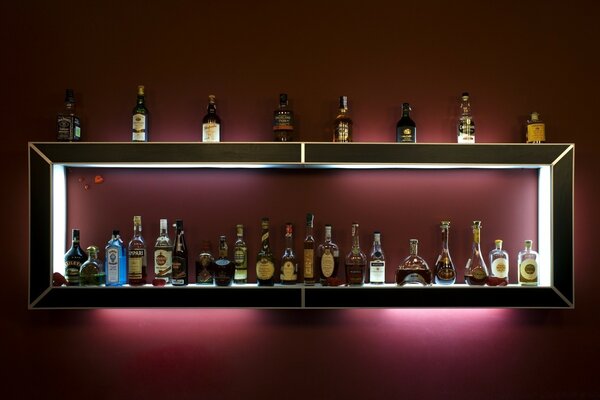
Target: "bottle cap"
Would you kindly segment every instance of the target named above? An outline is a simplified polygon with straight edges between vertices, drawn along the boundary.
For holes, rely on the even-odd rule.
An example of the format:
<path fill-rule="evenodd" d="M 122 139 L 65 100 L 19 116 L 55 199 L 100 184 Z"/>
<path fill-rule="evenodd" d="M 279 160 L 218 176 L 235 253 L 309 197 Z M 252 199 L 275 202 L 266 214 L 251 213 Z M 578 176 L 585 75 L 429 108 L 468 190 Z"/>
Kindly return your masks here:
<path fill-rule="evenodd" d="M 179 219 L 176 219 L 174 226 L 175 226 L 177 230 L 178 228 L 178 230 L 183 229 L 183 220 Z"/>
<path fill-rule="evenodd" d="M 74 93 L 73 89 L 66 89 L 65 94 L 65 102 L 72 103 L 76 102 L 75 101 L 74 97 Z"/>
<path fill-rule="evenodd" d="M 134 216 L 133 219 L 134 224 L 136 224 L 140 225 L 141 223 L 141 216 Z"/>
<path fill-rule="evenodd" d="M 162 230 L 167 230 L 167 228 L 168 224 L 167 219 L 160 219 L 159 224 L 159 229 Z"/>
<path fill-rule="evenodd" d="M 288 97 L 286 93 L 281 93 L 279 96 L 280 105 L 281 104 L 286 104 L 287 106 L 288 101 Z"/>
<path fill-rule="evenodd" d="M 97 246 L 93 245 L 92 246 L 88 246 L 86 250 L 87 250 L 88 254 L 91 258 L 95 258 L 98 254 L 99 253 L 99 249 Z"/>
<path fill-rule="evenodd" d="M 462 98 L 465 99 L 465 98 L 468 99 L 469 97 L 469 93 L 467 92 L 463 92 L 462 94 Z"/>
<path fill-rule="evenodd" d="M 532 112 L 531 115 L 531 121 L 538 121 L 539 119 L 539 113 L 535 112 Z"/>
<path fill-rule="evenodd" d="M 495 241 L 496 246 L 501 246 L 503 244 L 503 240 L 497 239 Z"/>
<path fill-rule="evenodd" d="M 343 109 L 347 109 L 348 107 L 348 100 L 347 96 L 340 96 L 339 101 L 339 107 Z"/>
<path fill-rule="evenodd" d="M 411 110 L 410 104 L 405 102 L 405 103 L 402 104 L 403 109 L 406 109 Z"/>
<path fill-rule="evenodd" d="M 451 223 L 449 222 L 451 221 L 441 221 L 441 227 L 449 227 Z"/>
<path fill-rule="evenodd" d="M 215 104 L 216 96 L 214 95 L 210 95 L 208 96 L 209 102 L 209 104 Z"/>
<path fill-rule="evenodd" d="M 139 95 L 143 96 L 145 93 L 145 87 L 143 85 L 139 85 L 138 88 L 138 95 Z"/>
<path fill-rule="evenodd" d="M 118 236 L 120 233 L 120 231 L 118 230 L 113 230 L 112 233 L 113 236 Z"/>
<path fill-rule="evenodd" d="M 532 246 L 532 242 L 533 244 L 532 240 L 525 240 L 525 247 L 527 248 L 531 248 Z"/>

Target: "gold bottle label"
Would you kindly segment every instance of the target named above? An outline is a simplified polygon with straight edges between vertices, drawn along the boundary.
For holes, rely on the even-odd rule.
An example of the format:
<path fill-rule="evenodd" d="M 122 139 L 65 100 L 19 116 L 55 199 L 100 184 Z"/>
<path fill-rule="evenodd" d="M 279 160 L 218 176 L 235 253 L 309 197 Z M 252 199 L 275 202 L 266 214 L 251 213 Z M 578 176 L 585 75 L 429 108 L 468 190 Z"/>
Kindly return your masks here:
<path fill-rule="evenodd" d="M 257 264 L 256 269 L 257 267 L 257 278 L 263 280 L 268 280 L 272 278 L 275 272 L 274 263 L 265 258 L 261 258 L 261 259 Z"/>
<path fill-rule="evenodd" d="M 331 277 L 334 271 L 335 264 L 334 261 L 334 257 L 331 253 L 329 249 L 327 249 L 321 260 L 321 270 L 322 272 L 324 277 Z"/>
<path fill-rule="evenodd" d="M 304 278 L 308 278 L 310 279 L 314 278 L 314 249 L 305 249 L 304 252 Z"/>
<path fill-rule="evenodd" d="M 545 142 L 545 123 L 533 123 L 527 125 L 527 143 L 538 142 Z"/>
<path fill-rule="evenodd" d="M 519 266 L 520 276 L 519 282 L 537 282 L 537 261 L 533 259 L 524 259 Z"/>
<path fill-rule="evenodd" d="M 129 279 L 142 279 L 142 272 L 143 258 L 141 257 L 130 257 L 129 260 Z"/>
<path fill-rule="evenodd" d="M 297 280 L 297 277 L 295 265 L 290 261 L 287 261 L 282 265 L 281 270 L 281 277 L 280 277 L 282 281 L 292 281 Z"/>
<path fill-rule="evenodd" d="M 506 259 L 502 258 L 497 258 L 492 262 L 491 267 L 492 272 L 495 277 L 502 278 L 506 278 L 508 273 L 508 264 Z"/>

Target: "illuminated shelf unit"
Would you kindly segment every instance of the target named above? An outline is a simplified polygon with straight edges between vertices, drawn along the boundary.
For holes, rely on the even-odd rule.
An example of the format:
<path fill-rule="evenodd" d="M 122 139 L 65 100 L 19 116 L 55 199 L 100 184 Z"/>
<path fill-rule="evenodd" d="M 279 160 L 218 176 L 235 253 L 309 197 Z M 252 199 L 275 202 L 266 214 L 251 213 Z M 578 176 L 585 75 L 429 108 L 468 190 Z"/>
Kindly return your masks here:
<path fill-rule="evenodd" d="M 573 267 L 573 208 L 574 144 L 474 144 L 320 143 L 258 143 L 233 142 L 229 143 L 29 143 L 29 208 L 30 212 L 29 245 L 29 309 L 76 308 L 280 308 L 291 309 L 314 308 L 397 308 L 408 307 L 439 308 L 478 307 L 501 308 L 574 308 Z M 185 287 L 51 287 L 52 271 L 61 270 L 66 242 L 66 169 L 79 167 L 126 168 L 334 168 L 383 169 L 530 168 L 538 170 L 538 246 L 540 253 L 549 255 L 540 270 L 541 285 L 537 287 L 470 287 L 463 285 L 400 288 L 394 285 L 354 287 L 305 287 L 301 285 L 266 287 L 251 285 L 224 287 L 200 287 L 192 285 Z"/>

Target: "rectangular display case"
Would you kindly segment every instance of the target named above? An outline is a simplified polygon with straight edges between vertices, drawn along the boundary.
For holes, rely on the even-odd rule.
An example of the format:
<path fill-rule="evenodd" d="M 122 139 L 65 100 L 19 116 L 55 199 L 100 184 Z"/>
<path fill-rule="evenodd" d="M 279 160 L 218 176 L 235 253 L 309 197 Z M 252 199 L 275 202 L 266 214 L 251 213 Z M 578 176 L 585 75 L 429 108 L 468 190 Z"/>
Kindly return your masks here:
<path fill-rule="evenodd" d="M 29 309 L 64 308 L 134 308 L 141 307 L 242 308 L 352 308 L 455 307 L 574 308 L 573 271 L 573 206 L 574 144 L 474 144 L 324 143 L 231 143 L 29 143 L 30 240 L 29 263 Z M 292 170 L 345 169 L 374 170 L 400 170 L 407 172 L 425 169 L 432 170 L 490 169 L 501 170 L 512 168 L 534 170 L 537 175 L 537 221 L 538 251 L 546 256 L 540 266 L 540 286 L 474 287 L 458 284 L 447 287 L 398 287 L 394 285 L 354 287 L 306 287 L 302 285 L 266 287 L 258 287 L 254 284 L 222 288 L 190 286 L 184 287 L 52 287 L 52 272 L 62 270 L 67 234 L 67 171 L 80 168 L 209 169 L 213 168 L 244 169 L 270 168 Z"/>

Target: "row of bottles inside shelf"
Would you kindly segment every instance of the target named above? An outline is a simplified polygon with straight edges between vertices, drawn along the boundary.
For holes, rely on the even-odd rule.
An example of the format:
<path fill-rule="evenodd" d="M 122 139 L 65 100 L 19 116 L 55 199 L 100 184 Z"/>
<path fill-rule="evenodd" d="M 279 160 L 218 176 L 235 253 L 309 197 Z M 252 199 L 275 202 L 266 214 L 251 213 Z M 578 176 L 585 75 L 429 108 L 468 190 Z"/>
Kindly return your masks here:
<path fill-rule="evenodd" d="M 82 139 L 80 118 L 76 115 L 74 93 L 72 89 L 66 89 L 65 109 L 58 115 L 57 124 L 57 135 L 58 141 L 78 141 Z M 279 106 L 274 112 L 272 127 L 274 141 L 284 142 L 297 140 L 294 134 L 295 126 L 294 115 L 288 104 L 287 94 L 280 94 L 279 101 Z M 149 142 L 149 137 L 150 114 L 145 102 L 144 86 L 138 86 L 137 103 L 132 112 L 132 126 L 131 141 L 136 142 Z M 475 143 L 475 124 L 471 109 L 469 94 L 465 92 L 461 95 L 457 125 L 457 142 L 466 144 Z M 339 96 L 339 111 L 333 125 L 333 142 L 353 142 L 353 122 L 350 116 L 347 96 Z M 201 138 L 202 142 L 221 142 L 221 120 L 216 110 L 216 99 L 215 95 L 209 95 L 207 112 L 202 121 L 202 131 Z M 417 143 L 417 138 L 416 124 L 410 116 L 411 107 L 408 102 L 402 104 L 402 116 L 396 126 L 396 142 L 405 143 Z M 533 112 L 527 122 L 525 139 L 525 143 L 545 143 L 545 125 L 540 118 L 538 113 Z"/>
<path fill-rule="evenodd" d="M 141 216 L 134 216 L 134 235 L 127 246 L 123 241 L 118 230 L 114 231 L 104 250 L 105 261 L 101 261 L 99 247 L 87 246 L 87 256 L 80 244 L 80 233 L 78 229 L 72 229 L 72 245 L 65 255 L 65 275 L 55 272 L 53 285 L 82 286 L 139 286 L 151 283 L 155 286 L 184 286 L 190 283 L 191 268 L 182 220 L 175 220 L 175 242 L 169 238 L 167 219 L 160 219 L 160 232 L 153 249 L 154 278 L 149 282 L 147 259 L 150 253 L 142 236 Z M 372 248 L 368 257 L 361 249 L 359 239 L 359 223 L 352 223 L 352 248 L 343 259 L 345 270 L 345 281 L 340 278 L 340 249 L 332 238 L 332 225 L 325 225 L 324 241 L 317 246 L 313 233 L 314 214 L 306 214 L 306 234 L 303 244 L 302 263 L 299 271 L 300 260 L 293 248 L 294 227 L 291 223 L 285 224 L 285 248 L 281 256 L 277 257 L 271 247 L 269 239 L 270 232 L 269 219 L 264 217 L 261 222 L 262 231 L 260 248 L 256 253 L 256 281 L 259 286 L 272 286 L 277 282 L 284 285 L 302 284 L 309 286 L 319 283 L 324 286 L 358 286 L 368 283 L 376 285 L 385 283 L 386 261 L 379 232 L 374 232 Z M 236 241 L 233 247 L 233 259 L 229 258 L 228 246 L 226 236 L 220 236 L 217 257 L 213 256 L 209 241 L 203 242 L 202 250 L 195 260 L 195 284 L 200 285 L 229 286 L 233 284 L 248 284 L 248 250 L 244 237 L 244 225 L 236 225 Z M 395 282 L 398 286 L 411 285 L 451 285 L 457 282 L 457 271 L 451 257 L 448 244 L 450 221 L 441 221 L 441 250 L 432 268 L 418 253 L 418 239 L 410 239 L 409 254 L 396 269 Z M 506 286 L 509 282 L 509 255 L 502 248 L 502 240 L 495 240 L 495 248 L 489 252 L 489 270 L 482 252 L 480 242 L 481 221 L 472 221 L 473 238 L 471 255 L 464 268 L 464 282 L 469 285 Z M 532 240 L 525 240 L 523 249 L 517 255 L 518 281 L 519 285 L 538 285 L 538 253 L 532 249 Z"/>

